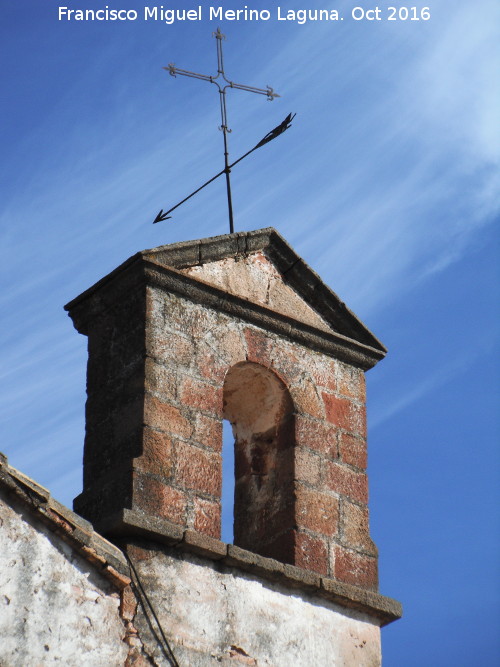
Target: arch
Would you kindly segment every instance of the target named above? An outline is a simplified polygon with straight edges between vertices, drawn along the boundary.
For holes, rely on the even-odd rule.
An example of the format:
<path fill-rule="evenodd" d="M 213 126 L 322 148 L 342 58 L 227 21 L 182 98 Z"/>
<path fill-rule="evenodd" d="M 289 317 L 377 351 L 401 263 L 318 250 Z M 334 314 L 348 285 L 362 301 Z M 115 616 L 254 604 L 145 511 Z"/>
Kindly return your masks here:
<path fill-rule="evenodd" d="M 275 373 L 259 364 L 251 362 L 241 362 L 230 368 L 225 378 L 223 392 L 223 416 L 231 423 L 235 442 L 234 544 L 265 556 L 288 560 L 290 555 L 286 546 L 294 526 L 294 405 L 287 387 Z"/>

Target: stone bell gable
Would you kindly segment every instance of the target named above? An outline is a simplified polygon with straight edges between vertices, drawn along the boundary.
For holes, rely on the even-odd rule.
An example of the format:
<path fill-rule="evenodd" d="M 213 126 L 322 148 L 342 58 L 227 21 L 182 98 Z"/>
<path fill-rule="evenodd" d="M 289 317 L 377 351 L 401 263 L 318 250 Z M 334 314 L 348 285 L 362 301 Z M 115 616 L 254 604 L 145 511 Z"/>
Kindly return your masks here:
<path fill-rule="evenodd" d="M 384 357 L 387 350 L 272 228 L 168 245 L 138 253 L 66 306 L 77 330 L 89 338 L 83 492 L 74 501 L 74 509 L 105 535 L 125 537 L 168 533 L 172 526 L 220 540 L 222 465 L 222 419 L 232 423 L 235 440 L 235 489 L 234 524 L 235 546 L 367 590 L 377 590 L 377 550 L 369 535 L 366 460 L 365 372 Z"/>

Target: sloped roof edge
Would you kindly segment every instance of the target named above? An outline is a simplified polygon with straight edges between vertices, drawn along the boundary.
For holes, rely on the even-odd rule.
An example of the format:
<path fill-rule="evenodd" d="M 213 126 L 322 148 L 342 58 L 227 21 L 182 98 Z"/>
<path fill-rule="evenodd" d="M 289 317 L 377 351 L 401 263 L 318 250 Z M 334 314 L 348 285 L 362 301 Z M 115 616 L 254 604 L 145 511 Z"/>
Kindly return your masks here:
<path fill-rule="evenodd" d="M 126 559 L 121 550 L 93 530 L 93 525 L 53 498 L 48 490 L 8 464 L 8 458 L 0 452 L 0 490 L 4 491 L 7 502 L 12 499 L 21 503 L 30 513 L 33 517 L 38 519 L 68 544 L 98 571 L 120 589 L 126 587 L 131 581 L 128 575 L 129 569 Z"/>
<path fill-rule="evenodd" d="M 323 282 L 318 274 L 300 257 L 274 228 L 270 227 L 248 232 L 240 232 L 201 239 L 170 244 L 148 249 L 135 254 L 106 276 L 66 305 L 64 309 L 69 310 L 130 265 L 139 259 L 151 260 L 176 269 L 181 269 L 233 257 L 242 257 L 261 250 L 274 264 L 288 285 L 300 296 L 336 331 L 344 336 L 378 351 L 381 357 L 385 356 L 387 349 L 330 288 Z"/>
<path fill-rule="evenodd" d="M 334 291 L 325 284 L 317 273 L 303 260 L 274 228 L 270 227 L 248 232 L 242 232 L 161 246 L 143 251 L 141 255 L 179 269 L 221 260 L 230 257 L 244 256 L 257 251 L 263 251 L 275 265 L 289 285 L 330 325 L 341 334 L 376 349 L 385 354 L 387 349 L 344 303 Z"/>

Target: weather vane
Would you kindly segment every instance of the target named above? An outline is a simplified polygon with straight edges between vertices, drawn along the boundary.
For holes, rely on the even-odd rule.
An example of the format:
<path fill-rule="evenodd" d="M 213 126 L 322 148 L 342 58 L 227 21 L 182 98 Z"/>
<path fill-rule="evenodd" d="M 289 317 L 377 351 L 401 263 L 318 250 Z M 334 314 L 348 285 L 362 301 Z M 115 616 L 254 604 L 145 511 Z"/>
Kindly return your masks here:
<path fill-rule="evenodd" d="M 162 208 L 152 223 L 156 223 L 170 218 L 169 214 L 178 207 L 220 176 L 225 173 L 226 179 L 230 234 L 234 232 L 234 224 L 232 204 L 230 176 L 231 169 L 242 160 L 258 148 L 268 143 L 288 129 L 295 115 L 289 114 L 282 123 L 272 130 L 256 145 L 233 163 L 229 165 L 228 143 L 227 136 L 231 131 L 228 126 L 226 104 L 226 89 L 230 88 L 242 90 L 263 95 L 270 101 L 279 96 L 270 86 L 263 89 L 235 83 L 226 78 L 223 60 L 222 41 L 225 37 L 218 28 L 213 34 L 216 39 L 218 67 L 216 76 L 205 75 L 178 68 L 171 64 L 163 68 L 175 77 L 177 74 L 210 82 L 217 86 L 220 100 L 221 120 L 220 130 L 223 134 L 224 148 L 224 169 L 214 176 L 177 204 L 164 213 Z"/>

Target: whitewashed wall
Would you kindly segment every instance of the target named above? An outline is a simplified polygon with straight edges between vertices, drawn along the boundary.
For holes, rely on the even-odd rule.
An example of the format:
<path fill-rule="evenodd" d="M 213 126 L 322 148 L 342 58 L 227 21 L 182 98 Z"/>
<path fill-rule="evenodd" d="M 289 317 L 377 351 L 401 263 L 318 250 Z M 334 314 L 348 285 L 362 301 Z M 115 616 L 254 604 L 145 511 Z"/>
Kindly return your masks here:
<path fill-rule="evenodd" d="M 95 569 L 42 524 L 34 525 L 31 516 L 20 508 L 16 510 L 4 502 L 4 497 L 0 495 L 0 663 L 1 667 L 36 667 L 56 664 L 68 667 L 87 665 L 94 667 L 109 667 L 125 664 L 128 648 L 123 641 L 124 626 L 119 614 L 119 596 L 109 583 L 97 573 Z"/>

